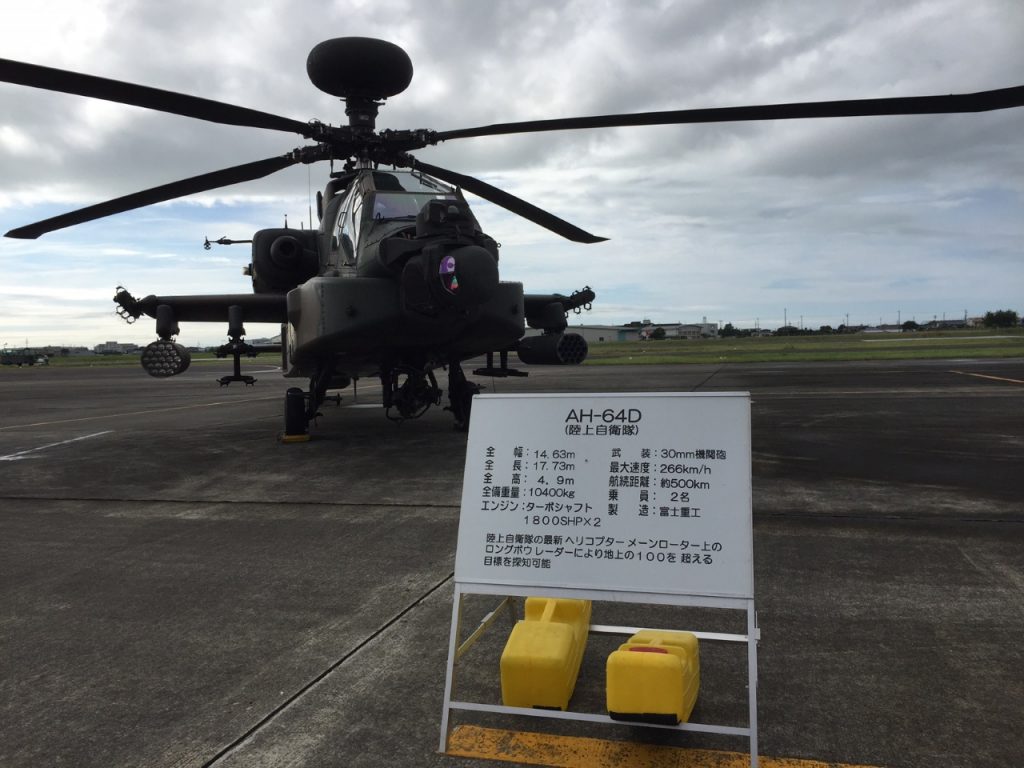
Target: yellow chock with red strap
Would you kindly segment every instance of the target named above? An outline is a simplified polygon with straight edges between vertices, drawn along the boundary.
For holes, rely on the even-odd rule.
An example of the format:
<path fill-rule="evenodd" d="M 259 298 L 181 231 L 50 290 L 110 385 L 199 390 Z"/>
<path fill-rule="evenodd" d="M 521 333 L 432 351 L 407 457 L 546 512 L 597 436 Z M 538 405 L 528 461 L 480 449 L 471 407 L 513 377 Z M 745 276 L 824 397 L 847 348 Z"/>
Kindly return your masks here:
<path fill-rule="evenodd" d="M 672 725 L 687 721 L 695 704 L 699 688 L 699 661 L 698 640 L 693 633 L 644 630 L 634 635 L 609 656 L 606 668 L 606 694 L 607 708 L 612 719 Z"/>

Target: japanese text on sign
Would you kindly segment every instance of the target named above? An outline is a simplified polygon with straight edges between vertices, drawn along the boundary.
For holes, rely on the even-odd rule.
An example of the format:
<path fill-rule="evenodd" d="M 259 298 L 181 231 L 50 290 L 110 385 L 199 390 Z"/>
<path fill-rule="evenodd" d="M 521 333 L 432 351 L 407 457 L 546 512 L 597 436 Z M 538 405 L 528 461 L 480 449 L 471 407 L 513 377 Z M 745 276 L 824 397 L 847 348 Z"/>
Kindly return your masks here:
<path fill-rule="evenodd" d="M 750 518 L 750 446 L 749 397 L 743 394 L 695 394 L 478 396 L 474 401 L 473 420 L 467 449 L 456 567 L 456 580 L 559 587 L 752 597 L 752 542 Z"/>

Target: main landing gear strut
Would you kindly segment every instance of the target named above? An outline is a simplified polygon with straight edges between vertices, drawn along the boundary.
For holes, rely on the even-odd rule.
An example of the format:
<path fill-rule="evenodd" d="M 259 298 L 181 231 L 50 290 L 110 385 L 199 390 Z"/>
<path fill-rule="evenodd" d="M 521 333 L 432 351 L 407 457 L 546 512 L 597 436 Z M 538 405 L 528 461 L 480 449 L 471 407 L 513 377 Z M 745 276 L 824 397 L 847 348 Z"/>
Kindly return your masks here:
<path fill-rule="evenodd" d="M 467 431 L 469 425 L 473 396 L 477 394 L 482 390 L 481 386 L 467 380 L 459 362 L 455 361 L 448 365 L 449 383 L 448 387 L 449 397 L 449 404 L 445 409 L 451 411 L 455 419 L 454 427 L 458 431 Z"/>
<path fill-rule="evenodd" d="M 388 419 L 398 422 L 420 417 L 432 406 L 440 403 L 443 393 L 432 370 L 407 366 L 396 366 L 382 371 L 383 403 Z M 309 393 L 296 386 L 287 390 L 285 398 L 285 430 L 281 440 L 285 442 L 303 442 L 309 440 L 309 422 L 319 415 L 318 408 L 327 398 L 326 393 L 329 385 L 338 386 L 329 367 L 320 371 L 311 379 Z M 466 431 L 469 425 L 473 397 L 482 391 L 482 386 L 467 380 L 460 363 L 457 359 L 448 363 L 448 405 L 444 408 L 453 414 L 455 430 Z"/>
<path fill-rule="evenodd" d="M 290 388 L 286 391 L 285 402 L 285 430 L 281 438 L 283 442 L 304 442 L 309 440 L 308 423 L 319 415 L 319 407 L 327 399 L 327 392 L 334 378 L 333 365 L 329 363 L 321 366 L 310 380 L 310 388 L 308 393 L 297 387 Z M 342 384 L 347 386 L 348 378 L 344 377 Z M 336 399 L 340 405 L 340 394 Z"/>

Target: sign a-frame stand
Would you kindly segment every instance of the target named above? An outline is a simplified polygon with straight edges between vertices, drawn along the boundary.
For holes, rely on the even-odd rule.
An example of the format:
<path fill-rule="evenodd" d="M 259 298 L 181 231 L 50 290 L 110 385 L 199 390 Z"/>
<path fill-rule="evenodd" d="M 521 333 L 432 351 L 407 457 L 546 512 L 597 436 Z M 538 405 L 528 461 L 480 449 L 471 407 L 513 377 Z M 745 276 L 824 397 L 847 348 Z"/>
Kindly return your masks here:
<path fill-rule="evenodd" d="M 748 736 L 752 766 L 757 766 L 757 626 L 754 602 L 751 497 L 750 401 L 747 393 L 644 393 L 640 394 L 570 394 L 480 395 L 475 397 L 467 450 L 456 560 L 454 596 L 441 730 L 441 752 L 447 749 L 451 710 L 460 710 Z M 612 720 L 608 715 L 533 709 L 452 700 L 455 662 L 488 627 L 511 596 L 565 597 L 598 601 L 741 610 L 746 611 L 746 634 L 694 632 L 700 640 L 747 644 L 749 720 L 747 727 L 694 723 L 665 726 Z M 505 599 L 460 646 L 463 595 L 503 595 Z M 641 628 L 593 624 L 590 633 L 631 635 Z"/>

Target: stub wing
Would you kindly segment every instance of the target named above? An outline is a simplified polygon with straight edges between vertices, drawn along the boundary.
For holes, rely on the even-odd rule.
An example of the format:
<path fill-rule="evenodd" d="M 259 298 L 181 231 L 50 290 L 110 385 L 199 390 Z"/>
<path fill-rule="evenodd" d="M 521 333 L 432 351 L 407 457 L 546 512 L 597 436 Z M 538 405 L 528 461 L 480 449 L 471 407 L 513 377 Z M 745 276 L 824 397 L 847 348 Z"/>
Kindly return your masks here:
<path fill-rule="evenodd" d="M 239 307 L 242 321 L 268 323 L 283 323 L 287 320 L 286 301 L 284 294 L 235 294 L 160 296 L 151 295 L 136 300 L 125 288 L 119 288 L 114 298 L 118 306 L 118 313 L 131 323 L 144 314 L 159 320 L 159 314 L 171 314 L 174 322 L 228 322 L 232 307 Z M 169 308 L 168 310 L 160 310 L 161 306 Z"/>

